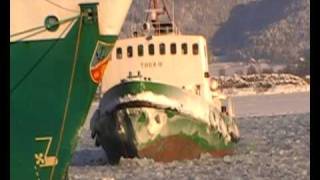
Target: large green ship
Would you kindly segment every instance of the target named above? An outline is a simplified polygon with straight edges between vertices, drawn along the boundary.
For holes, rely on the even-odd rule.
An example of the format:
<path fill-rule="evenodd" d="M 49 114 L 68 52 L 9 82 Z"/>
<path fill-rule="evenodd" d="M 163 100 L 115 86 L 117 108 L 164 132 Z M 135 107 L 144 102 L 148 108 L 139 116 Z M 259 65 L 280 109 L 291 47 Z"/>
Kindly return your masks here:
<path fill-rule="evenodd" d="M 74 147 L 76 146 L 79 130 L 85 119 L 98 84 L 108 63 L 109 56 L 131 4 L 131 0 L 111 0 L 89 1 L 57 0 L 53 1 L 47 0 L 10 0 L 10 152 L 10 175 L 12 180 L 33 179 L 45 179 L 56 180 L 66 178 L 68 167 Z"/>
<path fill-rule="evenodd" d="M 142 28 L 133 29 L 132 37 L 118 40 L 112 53 L 110 61 L 104 75 L 101 86 L 102 97 L 98 108 L 91 120 L 92 137 L 95 139 L 96 145 L 101 145 L 105 151 L 111 164 L 117 164 L 121 156 L 126 157 L 143 157 L 152 158 L 157 161 L 167 161 L 198 158 L 203 153 L 209 153 L 215 156 L 221 156 L 232 153 L 232 148 L 240 136 L 237 124 L 233 117 L 231 101 L 220 92 L 217 81 L 209 75 L 207 45 L 205 38 L 199 35 L 185 35 L 180 32 L 168 10 L 167 1 L 150 0 L 146 21 L 142 24 Z"/>

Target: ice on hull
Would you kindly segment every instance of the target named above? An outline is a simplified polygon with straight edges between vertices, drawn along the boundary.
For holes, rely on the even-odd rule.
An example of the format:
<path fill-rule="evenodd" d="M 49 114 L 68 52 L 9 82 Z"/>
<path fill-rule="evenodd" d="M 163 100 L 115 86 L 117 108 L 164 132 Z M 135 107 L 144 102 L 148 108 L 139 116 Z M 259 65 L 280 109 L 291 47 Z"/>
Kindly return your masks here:
<path fill-rule="evenodd" d="M 97 111 L 91 122 L 91 129 L 96 140 L 96 144 L 102 146 L 106 152 L 111 164 L 116 164 L 121 156 L 128 157 L 145 157 L 160 161 L 168 162 L 174 160 L 194 159 L 200 157 L 200 153 L 208 153 L 215 155 L 229 153 L 234 143 L 239 137 L 239 132 L 234 120 L 207 104 L 208 113 L 207 119 L 200 119 L 198 114 L 191 111 L 184 111 L 200 106 L 196 102 L 201 102 L 196 100 L 183 104 L 184 108 L 181 108 L 179 99 L 196 98 L 196 97 L 181 91 L 173 93 L 173 89 L 170 91 L 173 96 L 163 94 L 161 95 L 142 89 L 141 93 L 121 95 L 121 88 L 128 90 L 129 84 L 141 84 L 141 82 L 132 82 L 119 85 L 106 94 L 100 103 L 100 107 Z M 144 83 L 143 87 L 147 88 L 150 83 Z M 119 96 L 115 96 L 112 92 L 117 92 Z M 180 93 L 180 98 L 176 96 Z M 169 86 L 163 85 L 169 88 Z M 108 96 L 110 94 L 114 96 Z"/>

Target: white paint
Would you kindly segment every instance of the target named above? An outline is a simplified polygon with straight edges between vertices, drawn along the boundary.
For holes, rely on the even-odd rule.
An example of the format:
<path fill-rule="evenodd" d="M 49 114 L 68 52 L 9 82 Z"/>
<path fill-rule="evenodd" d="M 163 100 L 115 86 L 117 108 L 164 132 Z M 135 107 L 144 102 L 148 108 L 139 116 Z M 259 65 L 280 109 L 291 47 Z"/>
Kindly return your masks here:
<path fill-rule="evenodd" d="M 10 42 L 14 42 L 30 35 L 40 30 L 44 30 L 44 28 L 34 31 L 20 35 L 14 36 L 11 35 L 18 33 L 34 28 L 44 26 L 44 21 L 47 16 L 52 15 L 58 17 L 59 21 L 74 17 L 80 14 L 80 3 L 88 3 L 97 2 L 99 3 L 98 7 L 99 29 L 102 35 L 118 35 L 123 23 L 132 0 L 10 0 Z M 56 32 L 45 31 L 27 38 L 22 41 L 42 40 L 46 40 L 60 38 L 64 38 L 68 33 L 73 25 L 66 29 L 70 23 L 74 23 L 75 21 L 60 25 Z M 67 31 L 63 34 L 62 33 L 63 31 Z"/>
<path fill-rule="evenodd" d="M 72 12 L 58 7 L 44 0 L 10 0 L 10 35 L 25 31 L 36 27 L 43 26 L 46 17 L 50 15 L 57 16 L 59 20 L 61 20 L 73 17 L 79 14 L 80 11 L 80 10 L 75 0 L 55 0 L 54 3 L 58 4 L 66 8 L 79 11 L 79 12 Z M 27 40 L 36 40 L 53 39 L 59 37 L 59 36 L 71 22 L 67 22 L 69 23 L 64 24 L 59 27 L 57 31 L 53 32 L 46 31 L 26 39 Z M 38 30 L 35 31 L 16 36 L 10 38 L 10 42 L 15 41 L 32 34 Z M 65 37 L 70 28 L 69 29 L 61 38 Z"/>
<path fill-rule="evenodd" d="M 211 96 L 209 88 L 209 79 L 204 77 L 204 72 L 208 72 L 208 62 L 205 53 L 206 40 L 201 36 L 181 35 L 167 34 L 169 35 L 153 36 L 151 40 L 147 40 L 146 37 L 141 37 L 118 40 L 112 53 L 112 59 L 108 64 L 102 82 L 102 94 L 115 85 L 121 82 L 122 79 L 126 79 L 131 71 L 132 75 L 137 75 L 139 71 L 143 77 L 151 78 L 151 81 L 158 82 L 174 86 L 192 92 L 195 94 L 197 85 L 200 85 L 200 96 L 209 101 L 211 101 Z M 192 55 L 192 43 L 199 43 L 199 55 Z M 177 52 L 174 56 L 170 54 L 170 43 L 176 43 L 177 47 Z M 166 47 L 166 55 L 160 55 L 159 48 L 159 43 L 165 43 Z M 148 44 L 155 44 L 155 55 L 148 55 Z M 188 54 L 183 56 L 181 46 L 182 43 L 188 43 Z M 144 47 L 144 56 L 139 57 L 137 48 L 141 43 Z M 117 59 L 116 54 L 116 50 L 118 47 L 122 48 L 122 59 Z M 132 45 L 133 51 L 133 57 L 127 57 L 127 47 Z"/>
<path fill-rule="evenodd" d="M 105 101 L 101 101 L 100 107 L 103 112 L 111 112 L 118 104 L 136 101 L 143 101 L 165 108 L 170 108 L 178 110 L 178 112 L 192 117 L 209 125 L 211 120 L 223 136 L 226 143 L 230 141 L 231 137 L 228 131 L 232 131 L 224 121 L 219 113 L 221 106 L 221 99 L 224 98 L 223 95 L 210 91 L 210 79 L 205 77 L 205 72 L 208 72 L 208 58 L 206 55 L 206 40 L 201 36 L 166 34 L 168 35 L 154 36 L 150 38 L 145 37 L 137 37 L 120 40 L 118 40 L 112 52 L 111 60 L 105 70 L 101 86 L 101 91 L 103 94 L 116 85 L 119 85 L 123 80 L 130 81 L 149 81 L 179 88 L 182 92 L 172 92 L 172 96 L 168 97 L 163 95 L 155 94 L 151 92 L 144 92 L 134 95 L 127 95 L 124 97 L 116 97 L 112 100 Z M 148 136 L 156 137 L 156 135 L 163 127 L 161 123 L 159 125 L 154 122 L 148 126 Z M 199 52 L 197 56 L 192 53 L 192 45 L 196 43 L 199 47 Z M 186 42 L 188 46 L 188 55 L 183 54 L 181 45 Z M 171 54 L 170 47 L 172 43 L 176 44 L 177 50 L 176 54 Z M 149 44 L 154 44 L 154 55 L 150 55 L 148 51 Z M 165 54 L 161 56 L 159 45 L 165 43 Z M 138 46 L 143 44 L 143 56 L 138 56 Z M 129 46 L 133 48 L 133 54 L 131 58 L 127 54 L 127 49 Z M 121 57 L 117 57 L 117 48 L 121 48 Z M 148 139 L 144 136 L 141 136 L 144 140 Z M 215 113 L 215 118 L 210 114 Z M 198 91 L 197 86 L 201 86 Z"/>
<path fill-rule="evenodd" d="M 98 12 L 99 26 L 100 34 L 105 35 L 117 35 L 119 34 L 125 19 L 128 11 L 132 2 L 132 0 L 100 0 L 100 2 L 98 8 Z"/>

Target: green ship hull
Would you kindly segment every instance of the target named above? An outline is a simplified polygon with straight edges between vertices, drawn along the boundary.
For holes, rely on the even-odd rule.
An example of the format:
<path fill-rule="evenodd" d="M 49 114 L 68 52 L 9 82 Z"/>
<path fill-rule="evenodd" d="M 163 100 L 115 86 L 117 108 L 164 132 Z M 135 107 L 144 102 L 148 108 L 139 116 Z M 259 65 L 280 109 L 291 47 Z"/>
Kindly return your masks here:
<path fill-rule="evenodd" d="M 160 161 L 168 162 L 174 160 L 178 160 L 191 159 L 200 157 L 201 153 L 209 153 L 215 156 L 224 155 L 232 152 L 232 148 L 234 144 L 238 139 L 238 129 L 234 120 L 208 104 L 199 97 L 188 93 L 176 87 L 160 83 L 141 81 L 134 81 L 118 84 L 106 92 L 100 102 L 99 107 L 91 121 L 92 136 L 95 137 L 97 145 L 101 145 L 105 151 L 111 164 L 117 164 L 121 156 L 128 157 L 145 157 Z M 186 106 L 193 108 L 199 107 L 204 111 L 188 111 Z"/>
<path fill-rule="evenodd" d="M 91 102 L 96 91 L 97 84 L 92 79 L 90 73 L 90 67 L 94 52 L 97 46 L 97 42 L 101 41 L 110 44 L 105 47 L 106 54 L 109 54 L 117 37 L 115 36 L 100 36 L 96 18 L 89 17 L 88 13 L 84 13 L 87 8 L 96 9 L 96 4 L 81 5 L 82 13 L 65 38 L 52 40 L 32 41 L 18 41 L 10 44 L 10 149 L 10 175 L 12 180 L 31 179 L 62 179 L 67 177 L 67 173 L 68 165 L 71 159 L 73 150 L 77 142 L 78 131 L 83 124 L 87 114 Z"/>

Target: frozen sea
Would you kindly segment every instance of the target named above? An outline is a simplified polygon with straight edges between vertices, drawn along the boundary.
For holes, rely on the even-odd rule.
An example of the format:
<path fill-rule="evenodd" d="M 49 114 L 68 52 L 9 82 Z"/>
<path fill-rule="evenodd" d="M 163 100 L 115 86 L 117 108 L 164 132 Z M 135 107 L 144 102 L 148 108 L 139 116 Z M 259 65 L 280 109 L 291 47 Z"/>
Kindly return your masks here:
<path fill-rule="evenodd" d="M 120 164 L 116 166 L 112 166 L 108 165 L 107 160 L 102 149 L 94 146 L 94 141 L 90 139 L 89 120 L 98 104 L 93 103 L 89 113 L 88 118 L 80 134 L 80 140 L 73 157 L 69 172 L 70 179 L 81 180 L 131 179 L 214 179 L 218 180 L 285 179 L 302 179 L 310 179 L 310 93 L 295 93 L 289 94 L 265 95 L 234 97 L 233 100 L 241 134 L 241 138 L 236 147 L 236 151 L 234 155 L 221 158 L 212 158 L 205 154 L 199 159 L 184 161 L 176 161 L 169 163 L 163 163 L 155 162 L 149 159 L 121 159 Z"/>

